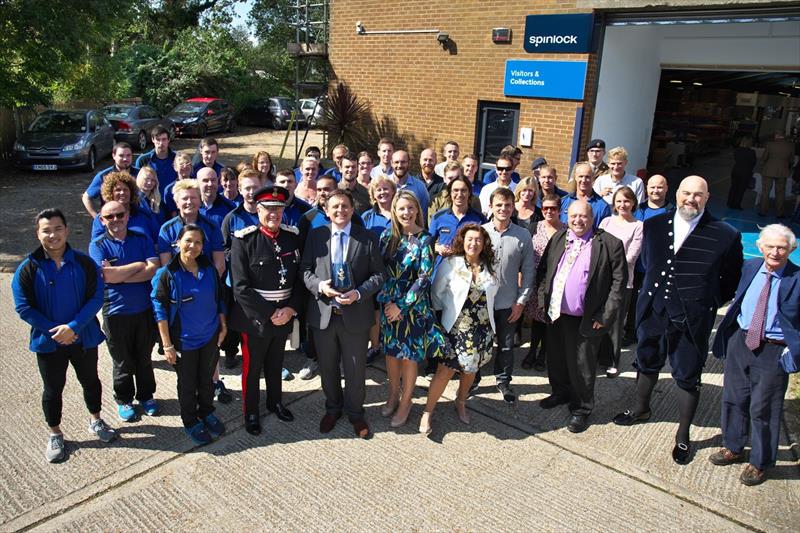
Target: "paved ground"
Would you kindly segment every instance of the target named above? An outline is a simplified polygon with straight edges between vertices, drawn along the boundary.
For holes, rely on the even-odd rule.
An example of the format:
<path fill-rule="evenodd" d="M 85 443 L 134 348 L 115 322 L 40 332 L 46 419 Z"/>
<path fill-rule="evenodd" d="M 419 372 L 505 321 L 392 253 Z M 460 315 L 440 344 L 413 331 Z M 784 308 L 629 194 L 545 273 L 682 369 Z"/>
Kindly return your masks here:
<path fill-rule="evenodd" d="M 159 355 L 153 354 L 163 415 L 124 425 L 117 421 L 111 393 L 111 364 L 104 346 L 100 350 L 100 373 L 105 389 L 102 415 L 123 435 L 118 442 L 103 446 L 88 435 L 79 386 L 71 373 L 66 390 L 63 428 L 68 440 L 69 459 L 61 465 L 48 465 L 42 457 L 46 434 L 40 407 L 41 386 L 34 358 L 27 350 L 27 330 L 14 314 L 9 287 L 11 274 L 0 274 L 0 390 L 0 531 L 26 529 L 82 531 L 188 531 L 229 529 L 356 531 L 370 530 L 461 531 L 510 530 L 675 531 L 796 530 L 800 519 L 800 479 L 797 438 L 782 437 L 778 464 L 767 483 L 750 489 L 738 483 L 739 467 L 715 468 L 706 458 L 720 444 L 719 419 L 721 364 L 710 359 L 698 415 L 692 434 L 697 452 L 689 466 L 676 466 L 669 457 L 677 421 L 673 382 L 664 374 L 655 391 L 653 422 L 627 429 L 610 424 L 611 415 L 628 406 L 635 384 L 628 351 L 624 356 L 623 374 L 615 380 L 597 379 L 598 406 L 587 432 L 575 436 L 566 431 L 567 409 L 542 410 L 535 403 L 549 391 L 544 374 L 521 370 L 513 383 L 521 398 L 513 407 L 504 403 L 487 378 L 469 405 L 473 424 L 464 427 L 452 409 L 453 385 L 448 389 L 434 417 L 434 432 L 429 439 L 416 432 L 428 382 L 419 378 L 414 410 L 406 427 L 395 430 L 378 414 L 385 395 L 385 375 L 382 363 L 369 368 L 367 417 L 376 434 L 369 442 L 353 439 L 351 427 L 343 420 L 331 434 L 322 437 L 316 429 L 324 408 L 319 379 L 285 382 L 285 399 L 298 419 L 290 425 L 265 416 L 265 434 L 256 439 L 243 431 L 240 398 L 217 411 L 229 427 L 226 435 L 209 447 L 195 450 L 181 429 L 175 391 L 175 375 Z M 45 176 L 16 173 L 0 177 L 0 262 L 9 268 L 35 243 L 27 216 L 45 205 L 69 205 L 75 247 L 85 248 L 89 221 L 81 215 L 77 195 L 89 180 L 85 175 Z M 227 386 L 237 392 L 241 390 L 239 371 L 223 373 Z M 295 371 L 303 365 L 300 356 L 290 352 L 286 365 Z M 786 399 L 787 417 L 797 416 L 800 401 Z M 243 155 L 253 150 L 246 139 L 234 142 Z M 33 183 L 42 196 L 31 202 Z"/>

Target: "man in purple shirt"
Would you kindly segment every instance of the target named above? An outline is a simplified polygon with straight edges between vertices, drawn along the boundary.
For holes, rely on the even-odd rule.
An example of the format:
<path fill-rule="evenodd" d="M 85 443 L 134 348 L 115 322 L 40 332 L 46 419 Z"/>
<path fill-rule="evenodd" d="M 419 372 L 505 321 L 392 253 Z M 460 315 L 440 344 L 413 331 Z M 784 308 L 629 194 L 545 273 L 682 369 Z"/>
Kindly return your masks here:
<path fill-rule="evenodd" d="M 548 409 L 568 403 L 572 415 L 567 429 L 575 434 L 588 428 L 588 417 L 594 407 L 594 387 L 598 351 L 602 337 L 613 328 L 618 316 L 623 290 L 627 282 L 627 266 L 623 244 L 617 238 L 601 229 L 593 230 L 592 207 L 582 199 L 571 203 L 568 212 L 568 229 L 559 231 L 550 240 L 540 261 L 537 273 L 539 292 L 539 302 L 550 322 L 547 327 L 547 367 L 552 393 L 540 402 L 541 407 Z"/>

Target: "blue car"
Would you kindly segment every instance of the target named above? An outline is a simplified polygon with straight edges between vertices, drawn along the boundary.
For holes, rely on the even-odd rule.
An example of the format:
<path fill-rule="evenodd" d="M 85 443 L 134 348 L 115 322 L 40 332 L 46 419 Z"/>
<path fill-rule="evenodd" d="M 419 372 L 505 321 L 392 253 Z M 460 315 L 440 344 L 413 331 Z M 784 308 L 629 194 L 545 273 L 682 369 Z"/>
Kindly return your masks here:
<path fill-rule="evenodd" d="M 94 170 L 97 162 L 110 154 L 114 143 L 114 129 L 106 118 L 97 110 L 48 110 L 38 115 L 31 125 L 16 141 L 13 148 L 15 164 L 20 167 L 30 168 L 34 170 L 52 170 L 82 168 Z"/>

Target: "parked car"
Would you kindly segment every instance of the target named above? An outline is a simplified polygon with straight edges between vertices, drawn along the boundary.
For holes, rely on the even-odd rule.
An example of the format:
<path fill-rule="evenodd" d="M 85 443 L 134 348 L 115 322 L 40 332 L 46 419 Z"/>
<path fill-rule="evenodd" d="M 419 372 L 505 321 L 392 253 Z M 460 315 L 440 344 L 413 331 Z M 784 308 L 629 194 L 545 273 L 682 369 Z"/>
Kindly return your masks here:
<path fill-rule="evenodd" d="M 209 133 L 219 131 L 233 131 L 235 127 L 234 110 L 233 106 L 223 99 L 206 97 L 194 97 L 186 100 L 179 104 L 168 113 L 165 118 L 169 120 L 174 124 L 176 136 L 192 136 L 200 138 L 204 137 Z"/>
<path fill-rule="evenodd" d="M 153 108 L 147 105 L 125 104 L 112 104 L 102 107 L 101 111 L 115 129 L 115 140 L 130 143 L 136 151 L 144 151 L 150 141 L 152 130 L 157 126 L 162 126 L 170 132 L 170 139 L 174 138 L 175 131 L 173 122 L 164 118 Z"/>
<path fill-rule="evenodd" d="M 291 98 L 285 97 L 272 97 L 258 99 L 245 106 L 240 112 L 238 116 L 239 123 L 243 125 L 266 126 L 276 129 L 284 129 L 288 126 L 293 110 L 295 113 L 295 119 L 300 127 L 306 127 L 306 122 L 305 117 L 297 104 Z"/>
<path fill-rule="evenodd" d="M 300 109 L 304 115 L 309 126 L 323 124 L 324 120 L 325 110 L 324 108 L 326 100 L 324 96 L 318 98 L 304 99 L 300 99 Z"/>
<path fill-rule="evenodd" d="M 76 168 L 86 168 L 93 171 L 97 161 L 110 154 L 114 143 L 114 129 L 100 111 L 93 109 L 88 110 L 47 110 L 38 115 L 31 125 L 16 141 L 13 149 L 15 165 L 36 170 L 52 170 Z"/>

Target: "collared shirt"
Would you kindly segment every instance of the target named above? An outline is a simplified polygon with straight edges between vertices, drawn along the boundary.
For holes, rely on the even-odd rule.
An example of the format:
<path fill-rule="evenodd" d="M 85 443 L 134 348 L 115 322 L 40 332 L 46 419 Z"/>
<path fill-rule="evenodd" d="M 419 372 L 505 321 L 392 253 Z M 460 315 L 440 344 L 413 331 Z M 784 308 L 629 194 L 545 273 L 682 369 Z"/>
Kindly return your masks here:
<path fill-rule="evenodd" d="M 557 186 L 555 186 L 554 189 L 553 193 L 558 195 L 563 200 L 569 193 L 566 191 L 561 189 Z M 541 200 L 544 195 L 544 193 L 537 195 L 537 199 L 536 206 L 540 208 L 541 208 Z"/>
<path fill-rule="evenodd" d="M 201 161 L 193 165 L 192 177 L 196 179 L 197 172 L 207 166 Z M 224 167 L 219 161 L 215 161 L 212 167 L 211 166 L 219 178 L 220 174 Z"/>
<path fill-rule="evenodd" d="M 484 185 L 479 196 L 482 210 L 484 214 L 488 214 L 491 211 L 490 200 L 491 195 L 494 191 L 502 186 L 496 181 Z M 517 185 L 512 181 L 505 187 L 509 189 L 513 192 Z"/>
<path fill-rule="evenodd" d="M 322 174 L 321 175 L 329 176 L 333 176 L 337 183 L 341 182 L 342 178 L 342 174 L 340 170 L 334 166 L 329 169 L 328 169 Z"/>
<path fill-rule="evenodd" d="M 393 167 L 391 165 L 386 169 L 383 168 L 380 163 L 373 167 L 370 174 L 370 178 L 374 179 L 382 175 L 385 175 L 391 177 L 394 173 Z"/>
<path fill-rule="evenodd" d="M 663 213 L 667 212 L 674 207 L 669 203 L 665 202 L 663 206 L 655 208 L 649 206 L 649 203 L 646 201 L 640 204 L 638 208 L 634 214 L 635 218 L 644 222 L 648 219 Z"/>
<path fill-rule="evenodd" d="M 303 215 L 313 207 L 305 201 L 293 195 L 291 200 L 284 210 L 282 220 L 282 224 L 297 227 L 300 220 Z"/>
<path fill-rule="evenodd" d="M 609 172 L 600 176 L 596 178 L 593 188 L 597 194 L 602 195 L 601 191 L 607 187 L 611 187 L 611 192 L 602 198 L 610 205 L 613 203 L 613 196 L 616 191 L 624 186 L 631 188 L 635 195 L 638 203 L 645 201 L 645 188 L 642 180 L 636 176 L 625 173 L 618 183 L 614 180 Z"/>
<path fill-rule="evenodd" d="M 331 258 L 340 257 L 336 254 L 340 252 L 343 262 L 346 260 L 349 243 L 350 233 L 352 226 L 352 222 L 350 222 L 343 228 L 337 229 L 331 224 Z M 344 233 L 343 245 L 343 249 L 339 251 L 339 234 Z"/>
<path fill-rule="evenodd" d="M 436 244 L 451 245 L 456 235 L 458 228 L 465 224 L 472 223 L 481 225 L 487 222 L 483 214 L 470 208 L 461 218 L 456 216 L 451 207 L 441 210 L 435 214 L 432 218 L 429 231 L 433 237 Z"/>
<path fill-rule="evenodd" d="M 175 274 L 181 278 L 182 294 L 182 300 L 179 310 L 181 328 L 180 337 L 182 350 L 190 350 L 199 349 L 210 341 L 212 337 L 216 335 L 219 328 L 219 305 L 217 301 L 215 276 L 217 272 L 212 268 L 205 269 L 199 268 L 197 277 L 181 266 Z"/>
<path fill-rule="evenodd" d="M 340 189 L 349 190 L 353 198 L 354 208 L 355 212 L 359 214 L 363 213 L 371 208 L 368 189 L 358 182 L 356 182 L 353 188 L 349 188 L 345 185 L 346 180 L 342 180 L 339 185 Z"/>
<path fill-rule="evenodd" d="M 397 189 L 400 190 L 407 189 L 414 193 L 420 203 L 423 214 L 423 220 L 427 220 L 428 207 L 430 203 L 430 198 L 426 187 L 424 181 L 411 175 L 407 175 L 406 182 L 403 184 L 397 183 Z"/>
<path fill-rule="evenodd" d="M 209 260 L 213 262 L 213 252 L 220 251 L 224 251 L 224 241 L 220 227 L 203 215 L 198 215 L 195 224 L 199 226 L 204 234 L 204 240 L 203 253 Z M 181 230 L 185 224 L 182 218 L 178 215 L 164 223 L 160 230 L 157 243 L 157 251 L 159 254 L 168 252 L 174 255 L 178 253 L 177 244 L 177 237 Z"/>
<path fill-rule="evenodd" d="M 118 170 L 114 164 L 112 166 L 98 172 L 93 178 L 90 184 L 87 188 L 85 192 L 90 199 L 101 199 L 101 190 L 103 181 L 106 175 L 112 172 L 117 172 Z M 136 177 L 140 169 L 132 165 L 127 171 L 131 176 Z"/>
<path fill-rule="evenodd" d="M 206 205 L 201 199 L 201 204 L 199 210 L 200 214 L 208 218 L 221 228 L 225 216 L 236 208 L 236 204 L 219 194 L 215 198 L 211 205 Z"/>
<path fill-rule="evenodd" d="M 125 240 L 118 240 L 114 238 L 107 232 L 91 242 L 89 246 L 89 254 L 98 266 L 102 267 L 103 260 L 107 260 L 112 268 L 139 262 L 151 262 L 158 263 L 153 242 L 147 235 L 134 231 L 128 230 Z M 137 314 L 151 308 L 150 293 L 150 281 L 130 283 L 126 282 L 118 283 L 105 283 L 105 290 L 103 312 L 105 316 Z"/>
<path fill-rule="evenodd" d="M 561 304 L 561 313 L 573 316 L 582 316 L 584 311 L 584 300 L 589 278 L 593 231 L 589 231 L 581 237 L 576 236 L 572 230 L 567 230 L 565 251 L 560 260 L 556 274 L 557 277 L 564 266 L 569 252 L 572 247 L 577 245 L 577 241 L 582 241 L 580 253 L 567 276 Z"/>
<path fill-rule="evenodd" d="M 686 239 L 698 224 L 703 215 L 703 210 L 695 217 L 689 221 L 684 220 L 677 210 L 674 215 L 673 224 L 674 229 L 673 244 L 673 253 L 677 254 L 680 248 Z"/>
<path fill-rule="evenodd" d="M 377 205 L 376 205 L 363 213 L 363 221 L 366 229 L 370 230 L 379 239 L 384 230 L 391 226 L 391 220 L 383 215 Z"/>
<path fill-rule="evenodd" d="M 761 292 L 764 286 L 767 272 L 765 264 L 763 263 L 751 282 L 745 293 L 741 303 L 741 308 L 737 319 L 740 329 L 749 330 Z M 779 270 L 769 274 L 771 286 L 767 306 L 767 313 L 765 325 L 765 337 L 774 340 L 785 340 L 777 313 L 779 290 L 785 266 Z"/>
<path fill-rule="evenodd" d="M 154 169 L 157 175 L 159 190 L 163 198 L 166 187 L 177 180 L 177 172 L 174 168 L 174 160 L 177 153 L 173 150 L 168 148 L 167 157 L 163 159 L 158 158 L 154 148 L 148 152 L 142 154 L 135 161 L 134 166 L 141 168 L 146 165 Z"/>
<path fill-rule="evenodd" d="M 593 229 L 597 229 L 602 220 L 611 216 L 611 208 L 598 194 L 592 191 L 592 195 L 587 202 L 591 207 L 593 215 Z M 574 202 L 578 201 L 577 194 L 573 193 L 563 197 L 561 201 L 561 208 L 560 219 L 564 224 L 568 223 L 568 207 Z"/>
<path fill-rule="evenodd" d="M 495 296 L 494 305 L 495 309 L 510 309 L 514 303 L 524 305 L 531 296 L 535 273 L 532 239 L 529 232 L 516 224 L 512 223 L 501 233 L 492 221 L 482 225 L 490 235 L 495 256 L 495 268 L 498 281 L 498 291 Z"/>

